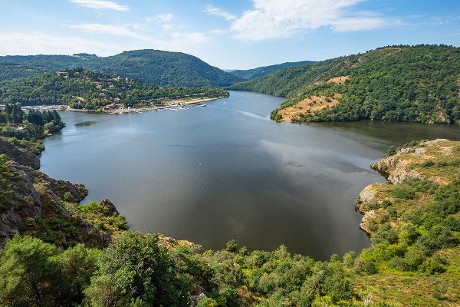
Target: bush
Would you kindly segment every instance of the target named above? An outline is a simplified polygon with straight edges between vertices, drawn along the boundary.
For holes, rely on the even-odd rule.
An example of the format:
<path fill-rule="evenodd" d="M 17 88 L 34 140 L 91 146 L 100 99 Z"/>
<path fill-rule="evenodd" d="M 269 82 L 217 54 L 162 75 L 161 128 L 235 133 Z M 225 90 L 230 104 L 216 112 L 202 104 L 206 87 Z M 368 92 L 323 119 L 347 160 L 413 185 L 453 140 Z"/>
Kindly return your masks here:
<path fill-rule="evenodd" d="M 366 274 L 370 275 L 375 274 L 378 272 L 375 262 L 371 260 L 360 258 L 362 257 L 360 257 L 356 259 L 354 267 L 356 272 L 360 274 Z"/>
<path fill-rule="evenodd" d="M 446 266 L 447 262 L 446 259 L 445 259 L 438 255 L 435 255 L 427 259 L 422 263 L 421 268 L 424 272 L 431 274 L 438 273 L 442 273 L 446 271 Z"/>
<path fill-rule="evenodd" d="M 99 269 L 91 279 L 91 284 L 85 291 L 89 302 L 94 305 L 100 306 L 115 305 L 126 306 L 135 301 L 141 301 L 146 305 L 153 306 L 182 306 L 188 303 L 190 287 L 188 280 L 177 271 L 175 264 L 165 249 L 159 246 L 157 236 L 151 235 L 143 235 L 127 232 L 122 234 L 118 241 L 107 248 L 101 258 Z"/>

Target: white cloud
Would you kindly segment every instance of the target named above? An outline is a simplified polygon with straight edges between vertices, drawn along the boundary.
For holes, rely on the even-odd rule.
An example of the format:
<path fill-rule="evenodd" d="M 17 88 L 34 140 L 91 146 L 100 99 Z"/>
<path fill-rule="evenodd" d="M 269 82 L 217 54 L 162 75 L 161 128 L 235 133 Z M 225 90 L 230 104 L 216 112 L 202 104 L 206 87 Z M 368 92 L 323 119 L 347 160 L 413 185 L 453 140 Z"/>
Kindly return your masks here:
<path fill-rule="evenodd" d="M 216 35 L 222 35 L 228 32 L 226 30 L 218 29 L 214 29 L 210 31 L 211 34 Z"/>
<path fill-rule="evenodd" d="M 155 16 L 157 17 L 157 18 L 159 22 L 164 23 L 166 23 L 172 20 L 173 19 L 173 15 L 171 14 L 160 14 Z"/>
<path fill-rule="evenodd" d="M 73 37 L 69 37 L 53 36 L 35 32 L 11 32 L 9 33 L 0 33 L 0 54 L 6 55 L 10 55 L 14 54 L 19 55 L 42 54 L 71 54 L 83 52 L 91 53 L 95 53 L 99 55 L 108 55 L 120 52 L 122 51 L 118 45 L 104 42 L 96 41 Z"/>
<path fill-rule="evenodd" d="M 204 33 L 198 32 L 189 33 L 173 32 L 172 34 L 171 32 L 171 37 L 177 39 L 184 40 L 185 43 L 194 44 L 200 43 L 204 43 L 209 41 L 209 37 Z"/>
<path fill-rule="evenodd" d="M 228 12 L 216 7 L 212 6 L 208 6 L 205 10 L 204 12 L 208 15 L 210 15 L 222 17 L 226 19 L 227 20 L 234 20 L 238 17 Z"/>
<path fill-rule="evenodd" d="M 74 24 L 72 25 L 68 25 L 69 28 L 74 29 L 82 30 L 86 32 L 89 32 L 101 34 L 107 34 L 112 35 L 129 37 L 141 40 L 145 40 L 147 41 L 151 39 L 144 35 L 135 32 L 122 25 L 98 24 Z"/>
<path fill-rule="evenodd" d="M 351 10 L 354 6 L 366 0 L 253 0 L 254 6 L 252 10 L 244 12 L 242 16 L 235 20 L 230 29 L 235 32 L 235 37 L 240 39 L 249 40 L 259 40 L 290 37 L 294 34 L 301 33 L 317 29 L 323 27 L 328 27 L 336 31 L 347 31 L 370 30 L 381 28 L 390 24 L 397 23 L 397 21 L 385 19 L 375 12 L 355 11 Z"/>
<path fill-rule="evenodd" d="M 103 9 L 109 9 L 119 11 L 125 11 L 129 10 L 129 6 L 117 4 L 117 3 L 111 1 L 101 0 L 69 0 L 70 2 L 86 7 L 100 10 Z"/>
<path fill-rule="evenodd" d="M 161 26 L 164 31 L 170 31 L 176 26 L 173 24 L 164 24 Z"/>
<path fill-rule="evenodd" d="M 138 33 L 131 30 L 127 27 L 122 25 L 98 24 L 74 24 L 67 26 L 70 28 L 98 34 L 106 34 L 111 35 L 128 37 L 143 41 L 152 43 L 160 45 L 165 45 L 163 44 L 168 43 L 171 41 L 156 39 L 150 36 Z M 197 32 L 187 33 L 177 32 L 173 32 L 168 35 L 174 39 L 179 39 L 187 43 L 199 43 L 206 42 L 210 39 L 205 33 Z M 164 25 L 168 27 L 168 24 Z"/>
<path fill-rule="evenodd" d="M 125 42 L 122 44 L 108 36 L 103 39 L 91 39 L 67 36 L 54 36 L 37 32 L 18 32 L 0 33 L 0 55 L 21 55 L 44 54 L 57 54 L 92 53 L 102 56 L 107 56 L 116 54 L 126 50 L 149 49 L 157 49 L 173 51 L 179 50 L 189 53 L 196 53 L 195 47 L 200 44 L 208 41 L 209 37 L 205 34 L 200 32 L 188 33 L 175 32 L 162 39 L 158 39 L 139 34 L 119 29 L 109 27 L 105 27 L 90 27 L 92 32 L 133 37 L 139 39 L 135 41 Z"/>
<path fill-rule="evenodd" d="M 130 26 L 105 24 L 74 24 L 72 25 L 68 25 L 69 28 L 74 29 L 81 30 L 92 33 L 117 36 L 128 37 L 151 45 L 161 49 L 174 50 L 180 49 L 179 46 L 185 46 L 198 44 L 206 42 L 210 39 L 207 34 L 199 32 L 193 32 L 189 33 L 183 32 L 162 33 L 161 39 L 149 35 L 141 34 L 140 32 L 136 32 L 127 27 Z M 168 29 L 170 30 L 174 25 L 163 24 L 164 30 Z M 107 36 L 106 39 L 110 39 Z"/>

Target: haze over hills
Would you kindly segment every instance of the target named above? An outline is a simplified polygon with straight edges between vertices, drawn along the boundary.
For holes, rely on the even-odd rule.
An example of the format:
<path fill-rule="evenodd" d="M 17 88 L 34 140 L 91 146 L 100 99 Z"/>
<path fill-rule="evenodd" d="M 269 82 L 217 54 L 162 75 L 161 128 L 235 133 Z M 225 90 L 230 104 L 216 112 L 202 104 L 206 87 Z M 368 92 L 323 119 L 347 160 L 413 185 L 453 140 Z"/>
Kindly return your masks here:
<path fill-rule="evenodd" d="M 460 119 L 460 48 L 434 45 L 420 45 L 418 46 L 395 46 L 380 48 L 361 54 L 341 57 L 293 68 L 287 68 L 257 79 L 247 81 L 233 85 L 230 89 L 255 91 L 289 98 L 280 108 L 272 113 L 272 118 L 281 121 L 303 122 L 308 121 L 345 121 L 367 119 L 375 120 L 435 123 L 458 123 Z"/>
<path fill-rule="evenodd" d="M 208 64 L 196 57 L 184 53 L 145 49 L 146 50 L 127 51 L 110 57 L 99 57 L 90 54 L 62 55 L 0 56 L 0 81 L 34 76 L 46 73 L 52 73 L 58 70 L 80 67 L 109 74 L 114 74 L 162 86 L 186 86 L 193 87 L 216 86 L 228 86 L 242 79 Z"/>
<path fill-rule="evenodd" d="M 284 68 L 301 66 L 316 63 L 313 61 L 300 61 L 296 62 L 288 62 L 266 66 L 245 70 L 227 70 L 232 74 L 238 77 L 245 79 L 250 80 L 262 77 L 271 73 L 284 69 Z"/>

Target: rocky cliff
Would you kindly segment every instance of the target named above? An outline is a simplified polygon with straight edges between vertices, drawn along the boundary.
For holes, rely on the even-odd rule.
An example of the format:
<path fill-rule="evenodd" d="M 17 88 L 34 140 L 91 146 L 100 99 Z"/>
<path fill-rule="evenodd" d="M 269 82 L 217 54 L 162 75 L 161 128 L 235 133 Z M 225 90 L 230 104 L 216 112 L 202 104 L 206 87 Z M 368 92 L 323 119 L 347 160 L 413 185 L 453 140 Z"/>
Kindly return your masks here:
<path fill-rule="evenodd" d="M 458 179 L 457 176 L 459 168 L 460 156 L 460 143 L 443 139 L 438 139 L 429 141 L 412 142 L 399 149 L 393 154 L 387 156 L 375 163 L 371 164 L 371 168 L 379 172 L 388 179 L 388 183 L 375 183 L 368 186 L 361 192 L 357 200 L 357 209 L 364 215 L 360 225 L 361 229 L 370 234 L 373 232 L 373 223 L 386 213 L 386 209 L 389 205 L 400 202 L 403 200 L 408 201 L 412 199 L 411 195 L 416 193 L 404 185 L 404 183 L 411 185 L 411 182 L 422 182 L 428 186 L 433 185 L 444 186 Z M 430 198 L 426 196 L 422 201 L 426 201 Z M 420 195 L 423 193 L 417 191 Z"/>
<path fill-rule="evenodd" d="M 106 229 L 101 221 L 108 218 L 117 220 L 117 224 L 111 229 L 116 232 L 120 228 L 127 228 L 124 218 L 120 217 L 114 205 L 106 199 L 100 203 L 91 203 L 91 207 L 77 204 L 87 196 L 87 190 L 83 185 L 75 184 L 62 180 L 56 180 L 37 170 L 39 166 L 39 160 L 34 154 L 18 147 L 4 140 L 0 140 L 0 154 L 4 154 L 6 158 L 1 161 L 6 167 L 8 174 L 7 178 L 9 190 L 0 200 L 0 247 L 3 247 L 6 241 L 16 235 L 31 235 L 39 238 L 46 242 L 54 243 L 60 246 L 67 247 L 79 243 L 83 243 L 88 246 L 104 246 L 111 242 L 111 232 Z"/>

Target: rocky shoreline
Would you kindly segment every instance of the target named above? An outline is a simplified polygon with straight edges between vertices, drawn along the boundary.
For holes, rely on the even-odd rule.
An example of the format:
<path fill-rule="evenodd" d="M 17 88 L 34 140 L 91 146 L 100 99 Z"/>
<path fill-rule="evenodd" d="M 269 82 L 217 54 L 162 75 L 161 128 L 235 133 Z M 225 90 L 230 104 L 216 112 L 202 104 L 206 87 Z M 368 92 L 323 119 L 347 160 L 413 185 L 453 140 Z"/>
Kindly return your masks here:
<path fill-rule="evenodd" d="M 370 167 L 384 176 L 389 181 L 386 183 L 375 183 L 368 186 L 361 191 L 356 203 L 356 208 L 363 216 L 360 224 L 360 228 L 369 235 L 373 233 L 370 224 L 381 216 L 384 211 L 385 206 L 396 201 L 389 191 L 406 180 L 426 180 L 441 185 L 446 184 L 454 180 L 448 173 L 434 172 L 429 167 L 438 163 L 448 163 L 444 161 L 452 158 L 456 144 L 451 141 L 443 139 L 437 139 L 429 141 L 423 141 L 406 146 L 398 150 L 395 154 L 387 156 L 376 162 L 371 164 Z"/>
<path fill-rule="evenodd" d="M 0 152 L 5 158 L 5 164 L 10 175 L 10 192 L 2 202 L 0 210 L 0 249 L 10 239 L 17 235 L 31 235 L 63 247 L 67 247 L 76 243 L 83 243 L 88 246 L 105 246 L 112 242 L 112 234 L 118 232 L 119 228 L 128 229 L 124 217 L 120 216 L 116 208 L 109 200 L 105 200 L 81 212 L 79 203 L 87 196 L 88 190 L 82 185 L 63 180 L 56 180 L 39 171 L 40 163 L 39 157 L 27 150 L 10 143 L 0 138 Z M 120 224 L 109 231 L 105 231 L 104 219 L 117 219 Z M 98 223 L 93 222 L 98 219 Z"/>

